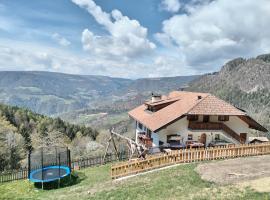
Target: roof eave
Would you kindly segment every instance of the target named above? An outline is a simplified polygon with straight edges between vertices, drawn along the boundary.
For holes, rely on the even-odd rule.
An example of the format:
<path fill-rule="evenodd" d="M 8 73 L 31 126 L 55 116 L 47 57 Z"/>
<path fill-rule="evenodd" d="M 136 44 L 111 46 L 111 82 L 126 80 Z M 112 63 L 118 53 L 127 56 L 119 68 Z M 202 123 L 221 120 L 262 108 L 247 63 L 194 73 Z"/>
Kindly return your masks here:
<path fill-rule="evenodd" d="M 130 117 L 136 121 L 137 121 L 142 124 L 144 125 L 142 126 L 146 126 L 145 127 L 153 132 L 155 132 L 153 129 L 146 125 L 138 119 L 137 118 L 133 116 L 128 113 L 129 117 Z"/>

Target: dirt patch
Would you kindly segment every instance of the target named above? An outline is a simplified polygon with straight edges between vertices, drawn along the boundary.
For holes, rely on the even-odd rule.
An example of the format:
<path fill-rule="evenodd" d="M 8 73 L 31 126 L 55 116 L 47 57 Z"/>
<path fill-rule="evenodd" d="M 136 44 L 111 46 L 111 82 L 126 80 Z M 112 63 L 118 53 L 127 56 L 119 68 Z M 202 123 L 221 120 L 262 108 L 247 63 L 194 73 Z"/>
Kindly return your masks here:
<path fill-rule="evenodd" d="M 232 159 L 201 164 L 197 165 L 196 171 L 201 175 L 202 179 L 220 184 L 224 184 L 235 183 L 261 178 L 270 177 L 270 155 L 265 155 L 263 156 L 249 157 Z"/>

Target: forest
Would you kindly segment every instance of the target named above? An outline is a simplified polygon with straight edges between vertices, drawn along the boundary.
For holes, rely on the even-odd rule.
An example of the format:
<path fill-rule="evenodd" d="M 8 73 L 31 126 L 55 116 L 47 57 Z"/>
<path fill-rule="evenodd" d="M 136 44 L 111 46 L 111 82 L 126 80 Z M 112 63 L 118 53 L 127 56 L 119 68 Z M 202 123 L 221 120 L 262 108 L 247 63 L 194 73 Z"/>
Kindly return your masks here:
<path fill-rule="evenodd" d="M 11 169 L 15 169 L 25 165 L 25 159 L 28 151 L 44 146 L 67 146 L 74 149 L 74 157 L 81 156 L 82 149 L 90 142 L 94 142 L 99 134 L 98 131 L 83 125 L 75 125 L 64 121 L 59 118 L 51 118 L 43 115 L 37 114 L 27 109 L 0 104 L 0 171 Z"/>

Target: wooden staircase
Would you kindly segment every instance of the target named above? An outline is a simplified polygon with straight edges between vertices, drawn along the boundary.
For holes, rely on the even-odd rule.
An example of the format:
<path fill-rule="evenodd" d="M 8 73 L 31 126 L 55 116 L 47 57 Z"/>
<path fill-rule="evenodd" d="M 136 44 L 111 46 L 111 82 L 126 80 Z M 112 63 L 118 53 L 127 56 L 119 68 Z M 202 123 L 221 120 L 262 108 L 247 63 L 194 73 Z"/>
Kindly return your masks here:
<path fill-rule="evenodd" d="M 189 129 L 194 130 L 220 130 L 224 131 L 227 135 L 228 136 L 236 140 L 241 143 L 243 143 L 245 142 L 241 140 L 240 135 L 239 135 L 234 131 L 226 125 L 222 123 L 214 122 L 196 122 L 190 121 L 188 127 Z"/>

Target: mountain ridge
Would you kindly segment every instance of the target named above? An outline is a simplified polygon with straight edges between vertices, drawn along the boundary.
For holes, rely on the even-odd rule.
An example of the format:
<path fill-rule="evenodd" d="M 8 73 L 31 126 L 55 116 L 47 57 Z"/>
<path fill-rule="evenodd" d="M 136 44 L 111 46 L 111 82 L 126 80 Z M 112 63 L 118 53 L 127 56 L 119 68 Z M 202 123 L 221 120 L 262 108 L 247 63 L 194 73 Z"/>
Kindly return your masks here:
<path fill-rule="evenodd" d="M 213 94 L 225 100 L 238 107 L 245 109 L 252 116 L 258 121 L 262 123 L 270 131 L 270 54 L 264 54 L 256 57 L 247 59 L 241 58 L 237 58 L 232 60 L 228 62 L 223 66 L 219 72 L 204 75 L 195 80 L 191 81 L 188 90 L 193 91 L 208 92 Z"/>
<path fill-rule="evenodd" d="M 147 95 L 153 91 L 166 92 L 187 85 L 192 80 L 199 76 L 158 77 L 160 78 L 141 78 L 136 80 L 96 75 L 81 75 L 67 74 L 56 72 L 32 71 L 0 71 L 0 102 L 6 104 L 29 108 L 35 112 L 48 115 L 57 114 L 96 106 L 105 103 L 128 99 L 141 93 Z"/>

